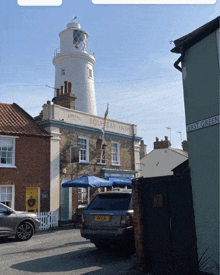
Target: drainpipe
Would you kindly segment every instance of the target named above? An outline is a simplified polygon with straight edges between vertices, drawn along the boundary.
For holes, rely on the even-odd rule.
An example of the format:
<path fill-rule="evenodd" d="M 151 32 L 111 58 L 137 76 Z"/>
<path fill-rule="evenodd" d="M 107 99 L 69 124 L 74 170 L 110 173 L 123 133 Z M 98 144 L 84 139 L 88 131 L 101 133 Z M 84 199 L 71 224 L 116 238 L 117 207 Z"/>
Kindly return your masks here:
<path fill-rule="evenodd" d="M 182 69 L 179 65 L 179 63 L 183 61 L 185 55 L 185 51 L 181 46 L 180 51 L 181 55 L 178 59 L 174 64 L 174 67 L 181 72 L 182 72 Z"/>

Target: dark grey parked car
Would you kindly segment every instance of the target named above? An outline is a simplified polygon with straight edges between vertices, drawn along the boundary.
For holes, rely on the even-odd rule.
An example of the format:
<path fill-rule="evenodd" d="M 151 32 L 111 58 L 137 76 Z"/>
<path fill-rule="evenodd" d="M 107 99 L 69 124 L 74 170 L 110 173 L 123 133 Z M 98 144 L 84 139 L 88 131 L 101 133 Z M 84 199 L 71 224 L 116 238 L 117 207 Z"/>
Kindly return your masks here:
<path fill-rule="evenodd" d="M 81 230 L 81 236 L 85 238 L 90 240 L 98 248 L 103 249 L 108 248 L 112 246 L 120 248 L 126 248 L 126 249 L 135 252 L 134 235 L 133 217 L 132 200 L 132 191 L 119 191 L 115 192 L 111 191 L 97 194 L 84 212 L 83 219 L 83 226 Z"/>
<path fill-rule="evenodd" d="M 39 230 L 40 221 L 38 219 L 36 214 L 27 212 L 16 211 L 5 205 L 1 203 L 0 204 L 0 237 L 16 236 L 16 238 L 22 241 L 26 241 L 30 239 L 32 237 L 33 233 Z"/>

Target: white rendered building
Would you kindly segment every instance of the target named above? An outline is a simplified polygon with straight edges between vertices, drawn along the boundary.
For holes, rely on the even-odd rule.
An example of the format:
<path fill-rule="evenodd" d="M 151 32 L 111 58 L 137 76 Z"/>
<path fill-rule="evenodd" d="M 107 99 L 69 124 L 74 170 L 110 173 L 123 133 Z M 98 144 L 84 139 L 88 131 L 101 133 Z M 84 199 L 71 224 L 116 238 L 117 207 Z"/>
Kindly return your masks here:
<path fill-rule="evenodd" d="M 56 51 L 55 55 L 53 59 L 53 63 L 55 67 L 55 88 L 60 89 L 63 85 L 65 81 L 72 83 L 72 92 L 76 97 L 75 105 L 75 109 L 84 112 L 94 115 L 98 114 L 97 113 L 96 108 L 96 104 L 94 82 L 93 67 L 95 64 L 95 59 L 93 55 L 88 54 L 87 49 L 87 43 L 88 35 L 85 31 L 81 30 L 80 24 L 75 22 L 71 22 L 67 24 L 67 28 L 59 33 L 60 41 L 60 50 Z M 55 90 L 55 97 L 57 96 L 57 92 Z M 63 93 L 66 92 L 62 89 Z"/>
<path fill-rule="evenodd" d="M 158 137 L 154 143 L 154 149 L 141 159 L 141 176 L 146 177 L 155 177 L 173 175 L 173 173 L 172 169 L 174 169 L 174 168 L 188 159 L 188 154 L 186 146 L 186 141 L 182 141 L 183 151 L 182 149 L 174 148 L 170 147 L 171 143 L 166 136 L 165 140 L 159 141 Z"/>

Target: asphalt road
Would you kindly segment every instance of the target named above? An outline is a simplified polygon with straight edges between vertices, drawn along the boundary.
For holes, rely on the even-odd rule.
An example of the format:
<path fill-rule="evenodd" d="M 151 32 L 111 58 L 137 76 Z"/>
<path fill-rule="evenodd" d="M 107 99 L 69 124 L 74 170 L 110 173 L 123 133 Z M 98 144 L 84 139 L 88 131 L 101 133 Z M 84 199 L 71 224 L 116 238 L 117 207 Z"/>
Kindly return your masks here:
<path fill-rule="evenodd" d="M 78 275 L 83 274 L 100 275 L 104 274 L 106 275 L 127 274 L 132 265 L 131 259 L 129 255 L 126 255 L 122 252 L 98 250 L 95 246 L 85 239 L 80 236 L 80 231 L 77 229 L 68 229 L 70 230 L 49 231 L 36 234 L 28 241 L 24 242 L 19 242 L 14 238 L 0 239 L 0 274 L 7 275 L 50 274 L 65 274 Z"/>

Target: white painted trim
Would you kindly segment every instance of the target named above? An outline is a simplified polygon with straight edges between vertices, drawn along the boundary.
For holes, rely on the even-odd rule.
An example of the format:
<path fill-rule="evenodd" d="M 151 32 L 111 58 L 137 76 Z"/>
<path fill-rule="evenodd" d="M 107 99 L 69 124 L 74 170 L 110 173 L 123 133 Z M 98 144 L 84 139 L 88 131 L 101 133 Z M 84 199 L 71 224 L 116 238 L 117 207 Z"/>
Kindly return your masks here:
<path fill-rule="evenodd" d="M 6 166 L 8 165 L 5 166 L 0 164 L 0 168 L 17 168 L 17 166 Z"/>
<path fill-rule="evenodd" d="M 0 168 L 16 168 L 15 163 L 15 161 L 16 148 L 15 139 L 20 137 L 16 136 L 10 136 L 0 135 L 0 137 L 1 139 L 12 140 L 13 144 L 12 158 L 12 162 L 11 166 L 10 164 L 4 164 L 0 163 Z"/>
<path fill-rule="evenodd" d="M 120 166 L 120 143 L 112 141 L 111 144 L 111 165 L 114 166 Z M 113 162 L 113 160 L 112 155 L 113 157 L 112 146 L 113 144 L 117 144 L 117 161 L 118 159 L 117 163 Z"/>
<path fill-rule="evenodd" d="M 72 188 L 73 187 L 69 188 L 69 220 L 72 220 Z"/>
<path fill-rule="evenodd" d="M 90 187 L 88 187 L 88 205 L 90 202 Z"/>
<path fill-rule="evenodd" d="M 11 208 L 14 209 L 15 209 L 15 185 L 13 184 L 11 185 L 0 185 L 0 187 L 11 187 L 12 189 L 12 193 Z"/>
<path fill-rule="evenodd" d="M 43 120 L 46 121 L 51 119 L 53 121 L 64 121 L 62 122 L 73 124 L 77 126 L 93 128 L 95 130 L 101 130 L 102 132 L 103 126 L 103 117 L 79 111 L 66 108 L 59 105 L 52 105 L 44 104 L 43 109 Z M 106 119 L 105 131 L 107 131 L 116 134 L 120 134 L 132 137 L 137 134 L 137 125 L 110 119 Z M 53 136 L 56 135 L 60 135 L 60 133 L 53 131 L 53 127 L 48 127 L 48 132 L 53 132 Z"/>
<path fill-rule="evenodd" d="M 80 149 L 79 152 L 79 163 L 89 163 L 89 138 L 84 136 L 78 136 L 78 140 L 81 139 L 85 139 L 86 141 L 86 147 L 87 145 L 86 152 L 86 160 L 80 160 Z"/>
<path fill-rule="evenodd" d="M 12 186 L 12 203 L 11 208 L 15 209 L 15 185 L 14 184 L 10 186 Z"/>
<path fill-rule="evenodd" d="M 35 187 L 38 188 L 38 217 L 40 214 L 40 187 Z"/>
<path fill-rule="evenodd" d="M 12 139 L 19 138 L 19 136 L 10 136 L 4 135 L 0 135 L 0 137 Z"/>

